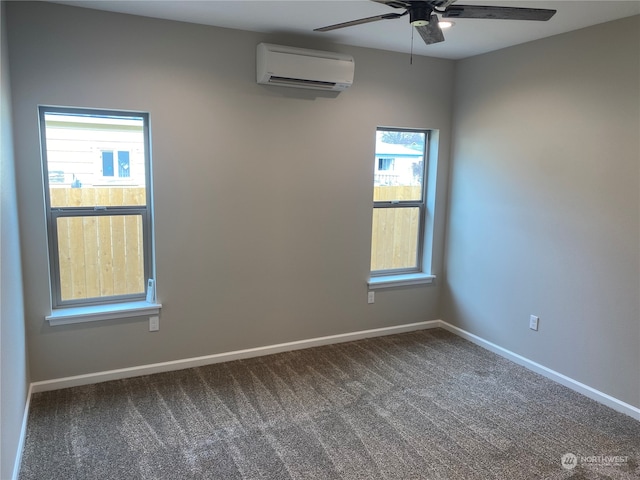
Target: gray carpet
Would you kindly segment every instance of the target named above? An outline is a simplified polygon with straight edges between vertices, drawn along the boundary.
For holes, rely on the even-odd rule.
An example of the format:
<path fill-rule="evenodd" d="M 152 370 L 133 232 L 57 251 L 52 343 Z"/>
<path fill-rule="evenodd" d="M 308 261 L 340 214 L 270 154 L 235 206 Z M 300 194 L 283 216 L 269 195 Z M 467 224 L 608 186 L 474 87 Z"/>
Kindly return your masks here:
<path fill-rule="evenodd" d="M 364 340 L 173 372 L 36 394 L 32 398 L 20 479 L 127 479 L 322 479 L 640 479 L 640 423 L 525 369 L 445 331 L 437 329 Z M 568 452 L 576 456 L 574 464 L 561 465 L 561 457 Z"/>

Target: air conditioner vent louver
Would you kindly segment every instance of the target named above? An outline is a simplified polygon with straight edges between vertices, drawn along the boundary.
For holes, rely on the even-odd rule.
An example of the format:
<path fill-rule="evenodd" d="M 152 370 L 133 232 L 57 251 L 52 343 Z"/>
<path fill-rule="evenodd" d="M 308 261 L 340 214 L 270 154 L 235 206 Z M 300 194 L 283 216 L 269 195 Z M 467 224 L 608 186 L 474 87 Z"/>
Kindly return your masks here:
<path fill-rule="evenodd" d="M 261 43 L 257 47 L 257 82 L 261 84 L 284 86 L 297 88 L 316 89 L 331 91 L 343 91 L 353 84 L 354 68 L 354 60 L 352 56 L 343 54 Z"/>
<path fill-rule="evenodd" d="M 269 84 L 276 84 L 289 86 L 293 85 L 295 86 L 306 85 L 310 87 L 317 88 L 332 90 L 337 85 L 333 82 L 326 82 L 310 80 L 298 79 L 283 77 L 271 76 L 269 80 Z"/>

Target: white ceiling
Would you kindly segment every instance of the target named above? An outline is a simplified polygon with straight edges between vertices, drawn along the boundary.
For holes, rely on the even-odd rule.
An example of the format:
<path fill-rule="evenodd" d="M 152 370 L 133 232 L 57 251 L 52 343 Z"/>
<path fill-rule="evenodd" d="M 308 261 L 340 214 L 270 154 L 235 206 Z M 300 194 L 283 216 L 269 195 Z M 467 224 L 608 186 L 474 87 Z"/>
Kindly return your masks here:
<path fill-rule="evenodd" d="M 107 0 L 91 0 L 59 1 L 54 2 L 96 9 L 259 32 L 313 36 L 342 44 L 408 53 L 411 49 L 412 31 L 407 17 L 376 22 L 323 33 L 313 32 L 315 28 L 380 14 L 403 11 L 367 0 L 287 0 L 283 1 L 261 0 L 240 0 L 228 1 L 206 0 Z M 640 0 L 615 1 L 611 0 L 589 1 L 572 0 L 556 1 L 531 0 L 526 1 L 458 0 L 458 4 L 528 7 L 557 9 L 556 15 L 548 22 L 464 19 L 455 19 L 456 25 L 445 32 L 446 42 L 426 47 L 416 31 L 413 43 L 413 54 L 455 59 L 459 59 L 629 16 L 640 14 Z"/>

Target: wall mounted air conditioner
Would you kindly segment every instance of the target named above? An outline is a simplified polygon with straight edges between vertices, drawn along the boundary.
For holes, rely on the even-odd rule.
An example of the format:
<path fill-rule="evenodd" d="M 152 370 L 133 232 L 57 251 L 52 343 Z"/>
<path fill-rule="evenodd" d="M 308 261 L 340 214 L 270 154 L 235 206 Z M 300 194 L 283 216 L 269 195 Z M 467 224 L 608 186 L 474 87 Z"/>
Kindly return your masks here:
<path fill-rule="evenodd" d="M 352 85 L 354 73 L 354 60 L 352 56 L 344 54 L 277 45 L 265 43 L 260 43 L 257 47 L 257 83 L 262 84 L 332 91 L 343 91 Z"/>

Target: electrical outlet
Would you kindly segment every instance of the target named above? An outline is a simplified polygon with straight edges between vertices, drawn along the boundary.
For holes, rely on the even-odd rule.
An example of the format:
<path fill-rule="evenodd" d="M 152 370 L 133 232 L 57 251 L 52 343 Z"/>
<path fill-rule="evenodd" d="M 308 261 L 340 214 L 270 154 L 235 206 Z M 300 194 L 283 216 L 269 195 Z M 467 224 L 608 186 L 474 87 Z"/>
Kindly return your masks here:
<path fill-rule="evenodd" d="M 153 316 L 149 317 L 149 331 L 158 331 L 159 329 L 159 316 Z"/>
<path fill-rule="evenodd" d="M 534 315 L 530 315 L 530 317 L 529 328 L 535 331 L 538 331 L 539 317 L 538 317 Z"/>
<path fill-rule="evenodd" d="M 373 304 L 375 301 L 375 292 L 373 291 L 369 291 L 368 294 L 367 300 L 368 304 Z"/>

